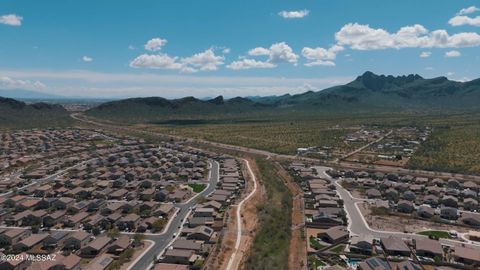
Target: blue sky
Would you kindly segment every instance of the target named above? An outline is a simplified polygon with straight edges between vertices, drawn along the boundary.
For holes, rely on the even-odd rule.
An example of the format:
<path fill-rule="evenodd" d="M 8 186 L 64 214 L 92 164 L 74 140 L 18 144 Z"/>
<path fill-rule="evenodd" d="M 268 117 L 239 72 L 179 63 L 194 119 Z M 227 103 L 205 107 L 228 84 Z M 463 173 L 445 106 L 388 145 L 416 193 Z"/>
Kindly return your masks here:
<path fill-rule="evenodd" d="M 398 75 L 417 73 L 425 77 L 445 76 L 455 80 L 467 80 L 480 77 L 480 12 L 473 1 L 444 0 L 400 1 L 329 1 L 325 0 L 305 1 L 178 1 L 134 1 L 118 0 L 90 1 L 48 0 L 44 1 L 2 0 L 0 6 L 0 89 L 26 89 L 69 96 L 123 97 L 132 96 L 163 96 L 171 98 L 191 95 L 199 97 L 222 95 L 229 97 L 236 96 L 284 94 L 315 90 L 347 82 L 368 69 L 376 73 Z"/>

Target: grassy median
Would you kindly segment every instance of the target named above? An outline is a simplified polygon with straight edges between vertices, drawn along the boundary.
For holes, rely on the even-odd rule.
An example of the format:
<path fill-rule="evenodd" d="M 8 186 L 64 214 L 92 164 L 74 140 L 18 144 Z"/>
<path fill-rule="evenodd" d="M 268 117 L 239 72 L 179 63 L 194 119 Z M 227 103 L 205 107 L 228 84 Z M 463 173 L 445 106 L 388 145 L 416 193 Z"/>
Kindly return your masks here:
<path fill-rule="evenodd" d="M 288 268 L 288 255 L 291 233 L 291 221 L 292 199 L 291 193 L 278 175 L 276 169 L 273 164 L 266 160 L 259 158 L 255 160 L 259 174 L 259 179 L 265 188 L 266 197 L 262 203 L 256 207 L 259 220 L 259 229 L 256 234 L 243 269 L 277 269 L 279 270 Z"/>

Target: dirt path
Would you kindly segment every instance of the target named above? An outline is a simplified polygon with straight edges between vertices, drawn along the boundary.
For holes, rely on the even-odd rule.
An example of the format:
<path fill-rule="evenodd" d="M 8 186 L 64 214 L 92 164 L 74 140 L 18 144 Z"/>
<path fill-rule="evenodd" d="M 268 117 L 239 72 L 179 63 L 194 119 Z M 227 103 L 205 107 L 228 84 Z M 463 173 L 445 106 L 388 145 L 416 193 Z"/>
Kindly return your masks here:
<path fill-rule="evenodd" d="M 261 191 L 261 187 L 259 182 L 257 179 L 257 189 L 253 195 L 242 205 L 241 215 L 242 225 L 242 232 L 238 248 L 235 255 L 229 264 L 230 259 L 234 252 L 237 239 L 237 218 L 236 214 L 238 205 L 230 209 L 228 222 L 225 231 L 221 246 L 221 250 L 218 254 L 211 268 L 204 268 L 207 269 L 231 269 L 229 270 L 241 269 L 241 263 L 245 258 L 254 237 L 258 222 L 256 207 L 262 200 Z M 242 199 L 253 190 L 254 187 L 253 180 L 243 164 L 243 174 L 248 182 L 247 187 L 243 194 Z M 256 166 L 253 160 L 249 160 L 249 163 L 253 172 L 258 176 Z"/>
<path fill-rule="evenodd" d="M 302 269 L 307 270 L 307 246 L 304 235 L 304 209 L 303 192 L 290 175 L 282 166 L 275 162 L 275 167 L 292 194 L 292 227 L 290 244 L 289 253 L 288 268 L 292 270 Z"/>
<path fill-rule="evenodd" d="M 225 269 L 228 257 L 230 257 L 235 244 L 236 231 L 236 227 L 235 208 L 230 208 L 226 214 L 227 216 L 225 220 L 225 227 L 223 229 L 221 242 L 216 245 L 214 250 L 213 248 L 208 258 L 204 265 L 203 270 L 208 270 Z"/>

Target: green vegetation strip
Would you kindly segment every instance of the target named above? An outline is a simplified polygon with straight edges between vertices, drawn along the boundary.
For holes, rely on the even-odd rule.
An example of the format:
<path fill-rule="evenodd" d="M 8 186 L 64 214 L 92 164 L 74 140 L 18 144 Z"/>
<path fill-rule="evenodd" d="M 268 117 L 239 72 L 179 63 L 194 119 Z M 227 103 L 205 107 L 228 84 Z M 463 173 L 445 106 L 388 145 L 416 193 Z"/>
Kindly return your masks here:
<path fill-rule="evenodd" d="M 317 267 L 324 266 L 325 266 L 325 263 L 323 261 L 319 260 L 317 256 L 315 255 L 310 255 L 309 257 L 308 255 L 309 269 L 317 269 Z"/>
<path fill-rule="evenodd" d="M 430 236 L 436 238 L 451 238 L 448 232 L 444 231 L 424 231 L 422 232 L 416 233 L 420 235 Z"/>
<path fill-rule="evenodd" d="M 277 270 L 288 269 L 288 258 L 291 233 L 291 218 L 292 196 L 288 189 L 277 174 L 274 165 L 267 160 L 258 158 L 256 161 L 259 173 L 259 179 L 265 187 L 266 195 L 267 196 L 261 204 L 257 206 L 257 211 L 259 222 L 259 230 L 256 234 L 246 261 L 244 268 L 253 270 L 260 269 L 275 269 Z"/>
<path fill-rule="evenodd" d="M 310 246 L 315 249 L 318 250 L 319 250 L 325 247 L 325 246 L 319 243 L 315 238 L 316 237 L 310 236 L 309 243 L 310 241 Z"/>
<path fill-rule="evenodd" d="M 343 252 L 345 248 L 345 245 L 339 245 L 331 249 L 330 250 L 330 251 L 338 254 Z"/>
<path fill-rule="evenodd" d="M 192 188 L 193 192 L 198 193 L 202 192 L 206 187 L 206 185 L 204 184 L 188 184 L 188 186 Z"/>

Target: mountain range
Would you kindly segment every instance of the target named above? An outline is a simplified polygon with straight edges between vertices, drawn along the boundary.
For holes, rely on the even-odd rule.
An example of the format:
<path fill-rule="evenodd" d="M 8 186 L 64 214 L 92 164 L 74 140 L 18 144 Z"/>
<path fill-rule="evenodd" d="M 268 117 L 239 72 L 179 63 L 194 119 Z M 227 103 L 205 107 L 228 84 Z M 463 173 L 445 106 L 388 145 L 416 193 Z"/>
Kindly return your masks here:
<path fill-rule="evenodd" d="M 169 119 L 188 119 L 206 117 L 221 118 L 235 116 L 250 116 L 262 114 L 289 113 L 293 114 L 303 112 L 313 113 L 360 112 L 394 112 L 415 111 L 422 112 L 473 111 L 480 110 L 480 79 L 467 82 L 450 81 L 445 77 L 427 79 L 415 74 L 403 76 L 393 76 L 377 75 L 371 72 L 365 72 L 350 83 L 325 89 L 317 92 L 309 91 L 301 94 L 247 98 L 238 97 L 226 100 L 221 96 L 208 100 L 202 100 L 192 97 L 170 100 L 158 97 L 134 98 L 108 102 L 89 110 L 86 114 L 112 120 L 119 120 L 131 122 L 145 122 Z"/>
<path fill-rule="evenodd" d="M 189 121 L 197 119 L 216 119 L 257 118 L 266 117 L 275 118 L 294 115 L 314 115 L 330 113 L 337 114 L 343 114 L 363 112 L 388 112 L 392 113 L 401 112 L 427 112 L 434 113 L 463 112 L 480 111 L 480 79 L 464 82 L 451 81 L 444 77 L 427 79 L 415 74 L 403 76 L 393 76 L 377 75 L 371 72 L 366 72 L 349 83 L 329 88 L 319 91 L 309 91 L 304 93 L 293 95 L 288 94 L 280 96 L 254 97 L 249 98 L 237 97 L 230 99 L 225 99 L 221 96 L 207 100 L 188 97 L 177 99 L 167 99 L 159 97 L 133 98 L 105 102 L 87 111 L 87 115 L 114 121 L 137 123 L 175 121 Z M 46 123 L 51 124 L 68 122 L 68 113 L 62 106 L 43 103 L 28 104 L 8 98 L 0 98 L 0 122 L 2 126 L 15 125 L 26 126 L 30 123 Z"/>

